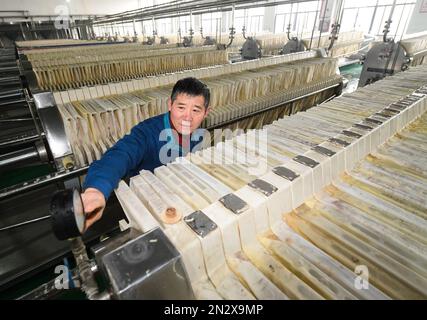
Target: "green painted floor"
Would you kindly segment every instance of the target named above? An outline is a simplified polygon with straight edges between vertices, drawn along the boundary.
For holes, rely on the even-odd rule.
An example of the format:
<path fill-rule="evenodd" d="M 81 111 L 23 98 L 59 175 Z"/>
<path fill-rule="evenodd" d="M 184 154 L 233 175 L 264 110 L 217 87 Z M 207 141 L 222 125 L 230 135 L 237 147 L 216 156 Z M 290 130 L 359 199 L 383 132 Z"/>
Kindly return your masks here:
<path fill-rule="evenodd" d="M 363 65 L 356 63 L 354 64 L 348 65 L 340 68 L 340 71 L 343 76 L 351 78 L 359 78 L 361 72 L 363 68 Z"/>
<path fill-rule="evenodd" d="M 354 64 L 348 65 L 340 68 L 340 71 L 341 75 L 349 81 L 346 88 L 343 89 L 343 93 L 349 93 L 353 92 L 357 89 L 360 76 L 361 73 L 364 66 L 358 63 Z"/>

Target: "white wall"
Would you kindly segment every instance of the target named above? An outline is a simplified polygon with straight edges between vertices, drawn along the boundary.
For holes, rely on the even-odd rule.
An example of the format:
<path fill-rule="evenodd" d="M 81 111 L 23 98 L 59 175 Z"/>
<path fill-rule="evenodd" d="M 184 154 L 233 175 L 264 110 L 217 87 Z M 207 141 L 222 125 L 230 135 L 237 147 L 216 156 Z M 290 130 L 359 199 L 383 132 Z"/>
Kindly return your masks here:
<path fill-rule="evenodd" d="M 416 33 L 423 32 L 427 31 L 427 1 L 425 0 L 417 0 L 414 9 L 412 16 L 410 19 L 407 29 L 406 34 L 411 34 Z M 425 12 L 420 12 L 423 11 Z"/>

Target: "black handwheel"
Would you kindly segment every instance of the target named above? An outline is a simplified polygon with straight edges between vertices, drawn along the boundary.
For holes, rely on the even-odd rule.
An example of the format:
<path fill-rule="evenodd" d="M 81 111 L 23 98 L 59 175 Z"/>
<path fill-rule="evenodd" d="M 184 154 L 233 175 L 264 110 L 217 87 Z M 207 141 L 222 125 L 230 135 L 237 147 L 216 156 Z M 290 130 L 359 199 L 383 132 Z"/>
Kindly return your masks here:
<path fill-rule="evenodd" d="M 62 190 L 55 193 L 51 201 L 50 211 L 52 219 L 52 226 L 55 236 L 60 240 L 64 240 L 81 236 L 85 230 L 86 221 L 86 217 L 84 213 L 83 203 L 79 191 L 76 189 L 65 189 L 67 190 Z"/>

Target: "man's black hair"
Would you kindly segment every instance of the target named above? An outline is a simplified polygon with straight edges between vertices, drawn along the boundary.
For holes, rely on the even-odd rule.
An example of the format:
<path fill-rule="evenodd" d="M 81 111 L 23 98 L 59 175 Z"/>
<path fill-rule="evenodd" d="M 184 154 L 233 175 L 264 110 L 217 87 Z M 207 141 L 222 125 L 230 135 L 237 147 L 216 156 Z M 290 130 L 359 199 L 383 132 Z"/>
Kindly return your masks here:
<path fill-rule="evenodd" d="M 206 109 L 209 105 L 210 99 L 210 91 L 208 87 L 204 83 L 197 79 L 193 77 L 189 77 L 178 80 L 174 86 L 172 91 L 171 98 L 172 104 L 176 98 L 178 94 L 183 93 L 192 96 L 204 96 L 204 105 Z"/>

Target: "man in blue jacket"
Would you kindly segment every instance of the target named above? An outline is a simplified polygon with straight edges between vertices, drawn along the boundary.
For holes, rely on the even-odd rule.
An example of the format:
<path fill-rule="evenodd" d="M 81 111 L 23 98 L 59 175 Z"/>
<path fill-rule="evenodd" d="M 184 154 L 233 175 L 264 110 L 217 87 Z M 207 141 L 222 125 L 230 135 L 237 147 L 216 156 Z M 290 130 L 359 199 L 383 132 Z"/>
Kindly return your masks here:
<path fill-rule="evenodd" d="M 106 152 L 100 160 L 93 162 L 89 168 L 84 185 L 85 190 L 82 194 L 82 200 L 87 217 L 86 224 L 86 229 L 101 218 L 108 198 L 123 177 L 136 175 L 143 169 L 152 171 L 157 167 L 172 161 L 179 156 L 183 156 L 201 146 L 203 138 L 204 130 L 198 128 L 206 117 L 209 111 L 210 92 L 207 86 L 195 78 L 186 78 L 178 81 L 173 88 L 171 96 L 168 100 L 168 112 L 143 121 L 134 127 L 129 134 L 122 138 L 111 148 Z"/>

